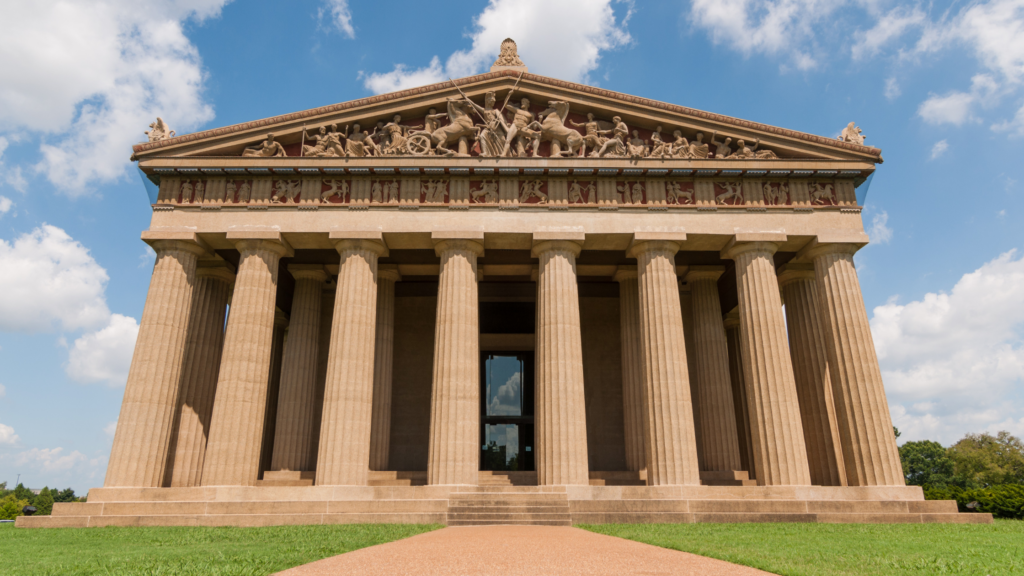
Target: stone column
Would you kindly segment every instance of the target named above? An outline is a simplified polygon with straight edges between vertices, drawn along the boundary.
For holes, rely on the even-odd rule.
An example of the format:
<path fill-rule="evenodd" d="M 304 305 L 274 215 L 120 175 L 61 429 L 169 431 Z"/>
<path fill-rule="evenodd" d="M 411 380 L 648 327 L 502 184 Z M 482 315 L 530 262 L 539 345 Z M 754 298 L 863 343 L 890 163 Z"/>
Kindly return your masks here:
<path fill-rule="evenodd" d="M 627 254 L 638 261 L 639 314 L 644 383 L 643 392 L 647 478 L 648 485 L 700 485 L 699 469 L 682 320 L 682 314 L 674 258 L 685 235 L 677 232 L 663 240 L 656 235 L 637 233 Z"/>
<path fill-rule="evenodd" d="M 366 485 L 369 472 L 376 314 L 378 258 L 389 253 L 379 231 L 353 238 L 346 233 L 332 233 L 331 237 L 341 257 L 328 363 L 316 475 L 316 485 Z"/>
<path fill-rule="evenodd" d="M 229 232 L 228 239 L 233 241 L 241 254 L 225 337 L 202 482 L 203 486 L 249 486 L 255 484 L 259 475 L 261 447 L 272 357 L 279 258 L 292 254 L 291 248 L 276 234 L 267 234 L 255 239 L 235 236 Z"/>
<path fill-rule="evenodd" d="M 697 383 L 700 425 L 704 467 L 709 471 L 735 471 L 741 469 L 741 463 L 729 369 L 728 350 L 719 297 L 718 281 L 725 269 L 720 266 L 692 266 L 687 271 L 686 280 L 691 290 L 693 305 L 694 333 L 697 370 Z"/>
<path fill-rule="evenodd" d="M 810 485 L 810 477 L 791 360 L 786 335 L 781 299 L 773 261 L 773 256 L 784 235 L 754 235 L 754 240 L 746 241 L 739 235 L 722 251 L 722 257 L 735 260 L 741 328 L 741 352 L 749 408 L 751 415 L 751 431 L 758 485 Z"/>
<path fill-rule="evenodd" d="M 740 322 L 738 312 L 734 310 L 724 316 L 723 322 L 726 331 L 729 359 L 730 378 L 733 395 L 734 411 L 740 448 L 740 454 L 742 470 L 747 471 L 750 479 L 756 479 L 753 450 L 751 435 L 751 423 L 744 380 L 741 352 Z"/>
<path fill-rule="evenodd" d="M 787 264 L 780 270 L 779 281 L 785 307 L 791 354 L 812 484 L 824 486 L 847 486 L 845 470 L 836 419 L 827 358 L 827 345 L 820 315 L 813 266 L 804 264 Z"/>
<path fill-rule="evenodd" d="M 271 469 L 277 471 L 312 471 L 310 460 L 317 368 L 322 294 L 327 275 L 322 265 L 292 265 L 287 268 L 295 280 L 288 336 L 284 349 L 278 399 L 274 442 Z"/>
<path fill-rule="evenodd" d="M 325 284 L 325 289 L 321 296 L 321 306 L 320 327 L 318 339 L 318 357 L 312 428 L 312 436 L 309 459 L 311 470 L 316 470 L 325 389 L 335 302 L 336 296 L 336 283 Z"/>
<path fill-rule="evenodd" d="M 483 254 L 483 233 L 440 233 L 434 232 L 435 251 L 441 259 L 435 339 L 428 462 L 428 483 L 432 485 L 478 485 L 479 457 L 480 372 L 477 267 L 477 258 Z"/>
<path fill-rule="evenodd" d="M 390 444 L 392 389 L 395 282 L 401 280 L 397 264 L 379 265 L 378 273 L 377 304 L 373 395 L 372 424 L 370 443 L 370 469 L 377 471 L 387 470 Z"/>
<path fill-rule="evenodd" d="M 289 325 L 289 317 L 281 309 L 276 309 L 271 349 L 271 361 L 267 388 L 261 445 L 259 470 L 261 479 L 264 472 L 272 470 L 272 463 L 273 451 L 276 434 L 277 415 L 281 381 L 284 344 Z"/>
<path fill-rule="evenodd" d="M 142 239 L 149 240 L 156 253 L 156 260 L 141 322 L 104 483 L 104 487 L 159 487 L 163 486 L 178 393 L 182 363 L 191 313 L 198 257 L 206 253 L 193 234 L 190 240 L 149 239 L 145 232 Z"/>
<path fill-rule="evenodd" d="M 847 477 L 850 486 L 904 485 L 904 479 L 869 323 L 853 260 L 858 245 L 842 244 L 825 244 L 810 247 L 802 257 L 813 259 L 820 307 L 825 331 L 832 388 Z"/>
<path fill-rule="evenodd" d="M 536 312 L 536 369 L 535 386 L 536 408 L 535 423 L 537 451 L 536 464 L 539 485 L 589 485 L 589 474 L 579 301 L 575 261 L 582 248 L 584 233 L 535 233 L 532 256 L 539 259 Z"/>
<path fill-rule="evenodd" d="M 189 330 L 184 357 L 174 439 L 172 443 L 172 461 L 168 485 L 172 487 L 192 487 L 201 485 L 202 474 L 224 339 L 226 309 L 236 275 L 223 262 L 209 266 L 200 266 L 196 272 L 196 283 Z"/>
<path fill-rule="evenodd" d="M 631 471 L 641 471 L 645 466 L 644 431 L 646 427 L 644 423 L 642 350 L 640 333 L 638 273 L 635 267 L 621 266 L 613 278 L 619 283 L 623 397 L 624 433 L 627 469 Z"/>

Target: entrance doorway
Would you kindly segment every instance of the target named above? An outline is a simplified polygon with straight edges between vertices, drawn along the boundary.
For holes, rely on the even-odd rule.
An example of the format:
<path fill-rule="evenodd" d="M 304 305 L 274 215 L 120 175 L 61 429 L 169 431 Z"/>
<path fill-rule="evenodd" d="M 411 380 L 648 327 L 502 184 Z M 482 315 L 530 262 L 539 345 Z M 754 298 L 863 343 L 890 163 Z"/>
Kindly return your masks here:
<path fill-rule="evenodd" d="M 481 446 L 480 469 L 486 471 L 534 471 L 534 395 L 533 384 L 534 352 L 502 352 L 481 352 Z"/>

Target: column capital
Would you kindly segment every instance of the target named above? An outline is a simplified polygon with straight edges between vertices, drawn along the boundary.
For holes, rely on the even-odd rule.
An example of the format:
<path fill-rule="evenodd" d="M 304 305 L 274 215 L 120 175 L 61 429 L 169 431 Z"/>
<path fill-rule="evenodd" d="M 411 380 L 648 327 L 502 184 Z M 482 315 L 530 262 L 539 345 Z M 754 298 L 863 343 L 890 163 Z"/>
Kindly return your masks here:
<path fill-rule="evenodd" d="M 654 251 L 667 251 L 673 255 L 679 251 L 682 243 L 686 241 L 687 237 L 686 233 L 682 231 L 643 231 L 637 230 L 634 234 L 626 251 L 627 257 L 634 258 L 639 254 L 643 252 Z"/>
<path fill-rule="evenodd" d="M 811 264 L 790 263 L 778 267 L 778 281 L 781 288 L 798 281 L 815 281 L 814 266 Z"/>
<path fill-rule="evenodd" d="M 196 273 L 198 277 L 203 277 L 217 279 L 229 284 L 233 284 L 236 277 L 231 265 L 229 263 L 221 261 L 222 262 L 200 262 L 197 267 Z"/>
<path fill-rule="evenodd" d="M 682 278 L 687 282 L 699 280 L 711 280 L 716 281 L 725 273 L 725 266 L 689 266 Z"/>
<path fill-rule="evenodd" d="M 722 259 L 735 259 L 735 257 L 743 253 L 752 251 L 765 252 L 773 255 L 778 249 L 780 244 L 786 242 L 788 238 L 785 233 L 766 232 L 768 233 L 737 233 L 721 251 L 720 255 Z"/>
<path fill-rule="evenodd" d="M 795 259 L 803 261 L 810 261 L 819 256 L 827 254 L 847 254 L 852 255 L 866 244 L 858 242 L 823 242 L 820 238 L 816 238 L 799 251 Z"/>
<path fill-rule="evenodd" d="M 196 234 L 194 230 L 147 230 L 142 232 L 141 239 L 158 252 L 169 250 L 183 250 L 191 252 L 199 256 L 208 256 L 214 253 L 213 249 Z"/>
<path fill-rule="evenodd" d="M 723 315 L 723 320 L 724 326 L 727 330 L 730 329 L 738 329 L 740 325 L 740 319 L 738 309 L 733 309 L 733 310 Z"/>
<path fill-rule="evenodd" d="M 469 239 L 450 238 L 435 241 L 434 247 L 436 255 L 441 256 L 445 251 L 460 250 L 467 250 L 472 252 L 478 257 L 483 256 L 484 252 L 484 244 L 480 241 Z"/>
<path fill-rule="evenodd" d="M 388 280 L 397 282 L 402 280 L 400 272 L 397 264 L 378 264 L 378 280 Z"/>
<path fill-rule="evenodd" d="M 329 238 L 336 250 L 340 253 L 349 250 L 367 250 L 376 253 L 378 257 L 387 257 L 390 252 L 383 238 L 382 232 L 378 230 L 358 231 L 360 230 L 347 230 L 343 231 L 335 230 L 329 233 Z"/>
<path fill-rule="evenodd" d="M 613 276 L 613 280 L 617 282 L 622 282 L 627 281 L 632 282 L 636 282 L 638 275 L 638 271 L 636 266 L 619 266 Z"/>
<path fill-rule="evenodd" d="M 290 264 L 286 268 L 295 280 L 304 279 L 309 279 L 324 282 L 328 279 L 328 275 L 323 265 L 297 264 Z"/>
<path fill-rule="evenodd" d="M 572 252 L 574 257 L 578 257 L 582 249 L 585 239 L 585 233 L 582 228 L 573 227 L 562 230 L 540 230 L 533 232 L 531 257 L 535 258 L 544 252 L 554 250 L 564 250 Z"/>
<path fill-rule="evenodd" d="M 234 244 L 240 253 L 245 250 L 257 250 L 262 249 L 277 253 L 280 257 L 289 257 L 294 255 L 294 250 L 283 238 L 279 230 L 240 230 L 236 231 L 229 231 L 226 235 L 226 239 Z"/>

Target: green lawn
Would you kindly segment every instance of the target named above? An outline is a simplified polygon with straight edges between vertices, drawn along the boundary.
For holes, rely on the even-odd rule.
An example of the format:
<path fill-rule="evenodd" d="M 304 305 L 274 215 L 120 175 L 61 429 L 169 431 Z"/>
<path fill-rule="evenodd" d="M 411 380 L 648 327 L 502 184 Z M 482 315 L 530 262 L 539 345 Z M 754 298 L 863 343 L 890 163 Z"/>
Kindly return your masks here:
<path fill-rule="evenodd" d="M 117 576 L 138 575 L 179 576 L 248 576 L 263 575 L 338 554 L 427 532 L 442 527 L 438 525 L 366 525 L 298 526 L 256 528 L 113 528 L 15 529 L 12 524 L 0 524 L 0 572 L 11 576 L 34 575 L 92 575 Z"/>
<path fill-rule="evenodd" d="M 788 576 L 833 575 L 929 575 L 937 574 L 996 575 L 1024 574 L 1024 521 L 996 520 L 994 525 L 948 525 L 768 524 L 667 524 L 645 525 L 588 525 L 580 527 L 596 532 L 721 559 Z"/>

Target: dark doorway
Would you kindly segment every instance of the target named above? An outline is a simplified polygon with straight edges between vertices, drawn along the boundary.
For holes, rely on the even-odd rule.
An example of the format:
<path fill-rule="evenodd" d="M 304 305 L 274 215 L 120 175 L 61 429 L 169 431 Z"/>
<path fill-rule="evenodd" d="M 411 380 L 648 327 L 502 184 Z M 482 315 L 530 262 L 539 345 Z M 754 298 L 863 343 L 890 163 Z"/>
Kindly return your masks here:
<path fill-rule="evenodd" d="M 480 469 L 487 471 L 534 471 L 534 395 L 533 384 L 534 352 L 481 352 L 481 446 Z"/>

